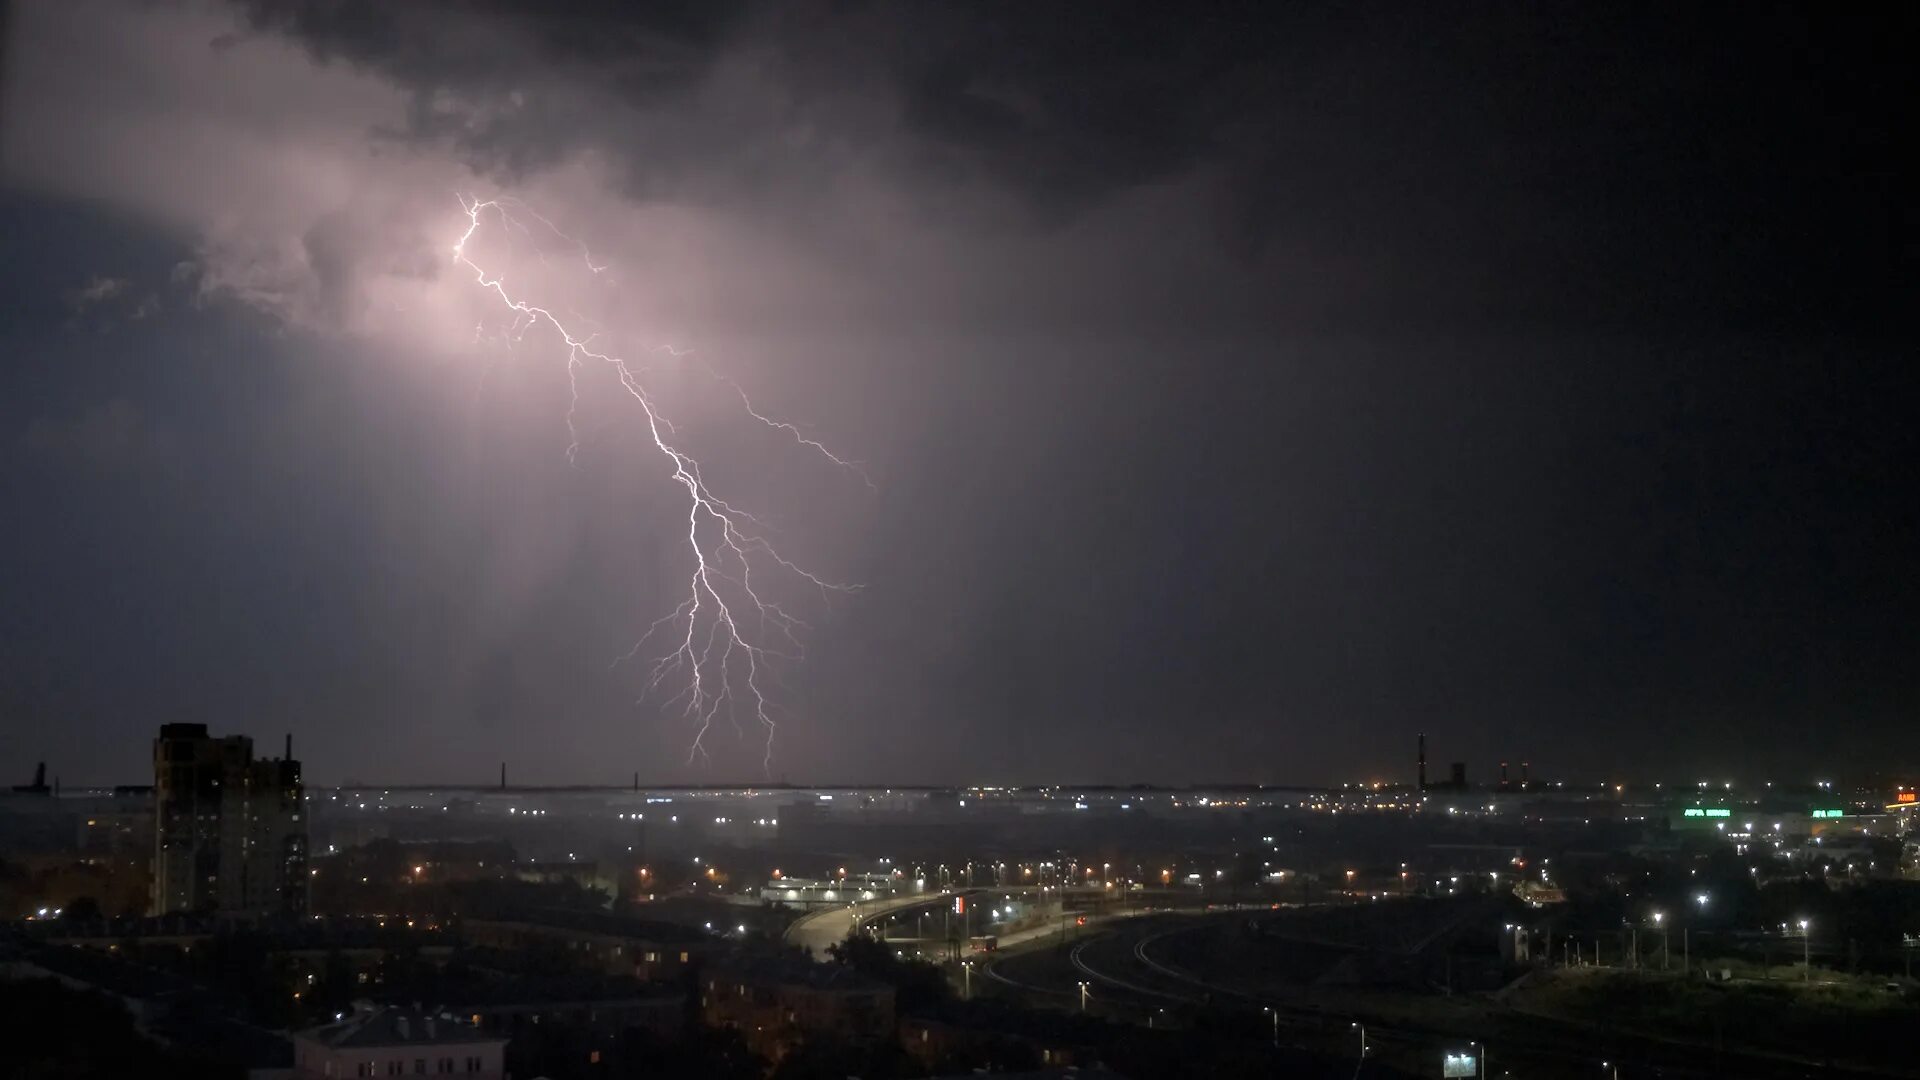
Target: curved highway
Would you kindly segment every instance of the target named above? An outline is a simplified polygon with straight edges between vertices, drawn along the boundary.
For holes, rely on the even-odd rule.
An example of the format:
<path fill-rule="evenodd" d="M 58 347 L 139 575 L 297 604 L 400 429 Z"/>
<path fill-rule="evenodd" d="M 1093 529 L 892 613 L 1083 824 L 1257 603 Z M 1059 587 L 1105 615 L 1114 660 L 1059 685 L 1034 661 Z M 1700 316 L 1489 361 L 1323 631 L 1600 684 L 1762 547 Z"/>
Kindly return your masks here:
<path fill-rule="evenodd" d="M 950 900 L 953 894 L 949 892 L 940 892 L 856 902 L 846 907 L 833 907 L 805 915 L 790 925 L 785 935 L 785 942 L 808 951 L 814 959 L 824 962 L 829 959 L 828 948 L 843 941 L 855 930 L 883 916 L 911 908 L 936 904 Z"/>

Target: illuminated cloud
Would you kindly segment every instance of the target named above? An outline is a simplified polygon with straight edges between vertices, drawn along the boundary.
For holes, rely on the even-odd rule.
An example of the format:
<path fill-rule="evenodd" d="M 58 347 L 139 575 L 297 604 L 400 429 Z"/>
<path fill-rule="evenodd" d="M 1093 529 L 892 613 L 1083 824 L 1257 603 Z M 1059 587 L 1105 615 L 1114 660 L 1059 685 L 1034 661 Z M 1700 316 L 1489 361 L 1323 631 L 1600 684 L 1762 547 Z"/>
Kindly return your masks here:
<path fill-rule="evenodd" d="M 69 302 L 74 311 L 79 312 L 113 299 L 126 292 L 130 284 L 126 279 L 103 276 L 95 276 L 86 283 L 69 294 Z"/>

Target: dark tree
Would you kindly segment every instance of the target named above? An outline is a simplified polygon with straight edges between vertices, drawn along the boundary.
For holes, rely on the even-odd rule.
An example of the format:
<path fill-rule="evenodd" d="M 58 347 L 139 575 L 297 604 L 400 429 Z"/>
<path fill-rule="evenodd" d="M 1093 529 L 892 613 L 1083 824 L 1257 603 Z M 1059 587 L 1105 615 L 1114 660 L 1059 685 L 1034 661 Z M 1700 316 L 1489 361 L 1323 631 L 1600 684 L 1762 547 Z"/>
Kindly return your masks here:
<path fill-rule="evenodd" d="M 902 960 L 884 943 L 864 935 L 857 935 L 828 948 L 833 961 L 895 987 L 897 1010 L 906 1014 L 934 1008 L 953 999 L 952 988 L 944 974 L 935 966 L 919 960 Z"/>

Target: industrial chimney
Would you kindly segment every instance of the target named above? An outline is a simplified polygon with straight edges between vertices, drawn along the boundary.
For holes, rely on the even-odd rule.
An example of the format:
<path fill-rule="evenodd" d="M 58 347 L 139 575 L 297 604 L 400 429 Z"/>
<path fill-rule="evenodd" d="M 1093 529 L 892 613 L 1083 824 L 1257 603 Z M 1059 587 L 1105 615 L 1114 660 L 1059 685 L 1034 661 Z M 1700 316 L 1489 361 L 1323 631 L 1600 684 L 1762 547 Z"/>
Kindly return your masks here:
<path fill-rule="evenodd" d="M 1417 769 L 1417 780 L 1418 790 L 1425 792 L 1427 785 L 1426 767 L 1427 763 L 1425 734 L 1421 732 L 1418 736 Z"/>

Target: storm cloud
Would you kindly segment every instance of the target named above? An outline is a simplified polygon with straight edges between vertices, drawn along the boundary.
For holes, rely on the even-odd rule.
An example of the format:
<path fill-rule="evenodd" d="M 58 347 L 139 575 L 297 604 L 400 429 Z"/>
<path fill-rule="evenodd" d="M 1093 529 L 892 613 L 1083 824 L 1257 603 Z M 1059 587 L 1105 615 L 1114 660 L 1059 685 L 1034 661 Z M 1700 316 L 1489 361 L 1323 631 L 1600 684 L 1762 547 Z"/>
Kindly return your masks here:
<path fill-rule="evenodd" d="M 23 453 L 1 475 L 18 514 L 8 564 L 40 568 L 16 584 L 0 706 L 73 733 L 48 748 L 9 728 L 0 757 L 130 746 L 102 770 L 137 771 L 154 715 L 299 735 L 320 778 L 483 778 L 504 757 L 530 780 L 759 776 L 751 738 L 707 769 L 684 766 L 686 727 L 616 661 L 684 586 L 683 507 L 607 369 L 578 371 L 578 458 L 568 461 L 569 370 L 543 329 L 525 333 L 449 257 L 471 196 L 518 196 L 608 268 L 587 274 L 566 244 L 512 253 L 513 286 L 573 311 L 613 348 L 693 350 L 647 376 L 729 496 L 763 514 L 796 559 L 867 588 L 811 609 L 807 661 L 787 669 L 779 771 L 796 780 L 1302 779 L 1394 770 L 1417 729 L 1466 758 L 1527 752 L 1544 772 L 1632 765 L 1656 735 L 1677 769 L 1708 759 L 1736 728 L 1790 765 L 1831 752 L 1807 720 L 1843 712 L 1880 731 L 1920 701 L 1908 661 L 1919 604 L 1902 559 L 1920 532 L 1902 465 L 1914 452 L 1898 338 L 1912 284 L 1909 175 L 1894 150 L 1911 124 L 1905 35 L 1791 8 L 1399 7 L 1139 4 L 114 3 L 82 0 L 10 8 L 0 122 L 13 305 L 3 421 Z M 864 463 L 877 492 L 742 416 L 714 372 L 739 380 L 759 406 Z"/>

